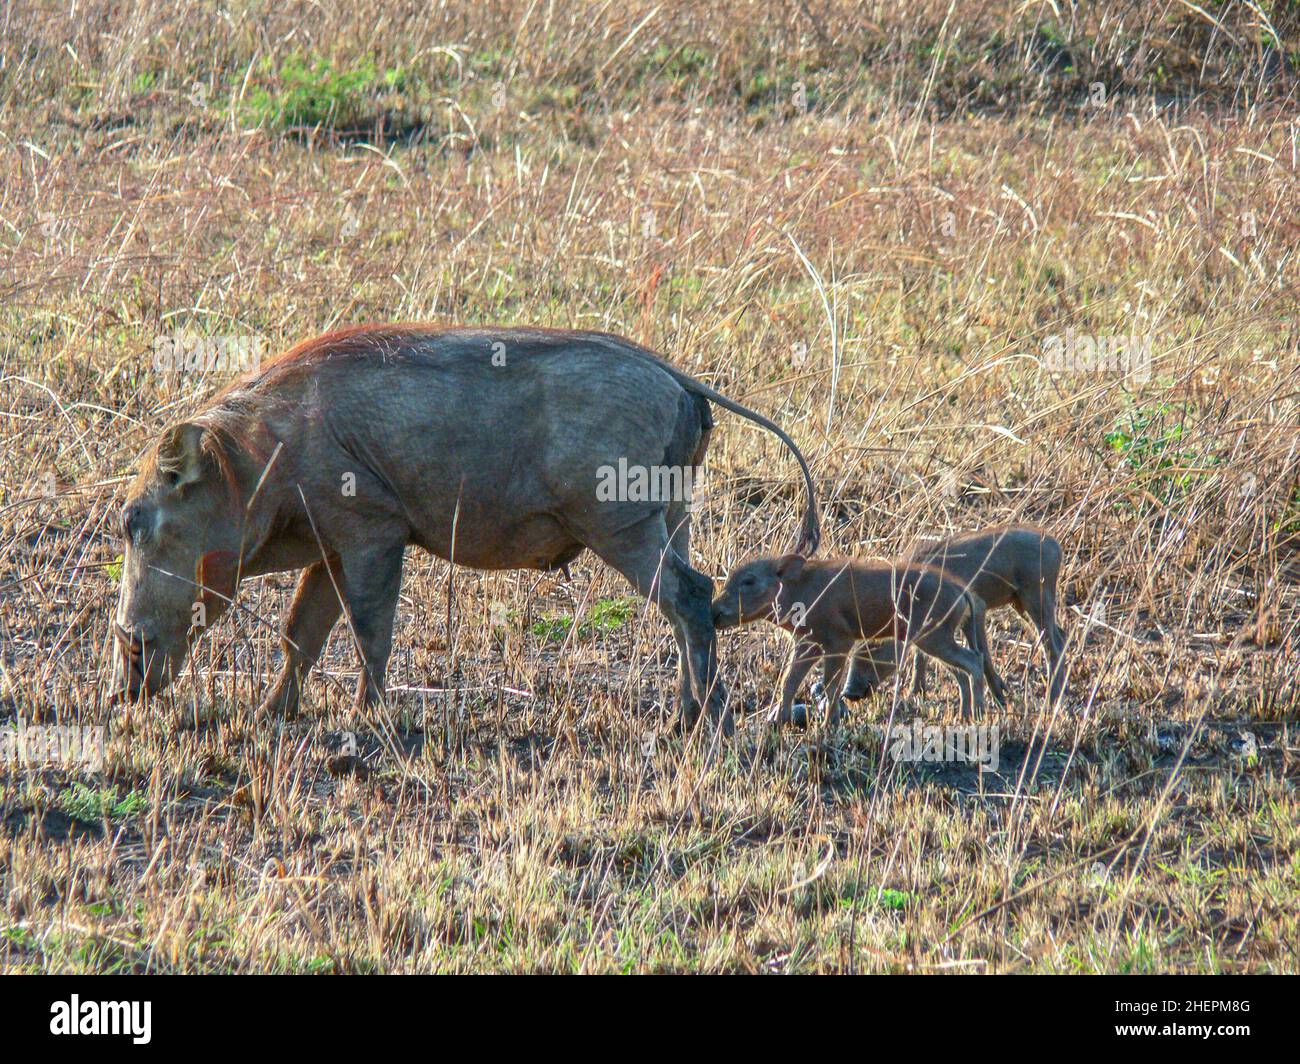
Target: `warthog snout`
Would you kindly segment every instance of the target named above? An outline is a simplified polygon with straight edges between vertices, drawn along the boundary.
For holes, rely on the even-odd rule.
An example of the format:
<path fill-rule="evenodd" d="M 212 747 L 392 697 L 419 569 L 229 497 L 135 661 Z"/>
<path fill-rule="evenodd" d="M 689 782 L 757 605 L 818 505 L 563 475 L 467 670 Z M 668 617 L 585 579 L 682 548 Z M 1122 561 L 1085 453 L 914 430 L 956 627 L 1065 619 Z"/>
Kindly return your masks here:
<path fill-rule="evenodd" d="M 805 560 L 801 555 L 791 554 L 778 558 L 760 558 L 748 562 L 731 573 L 725 585 L 712 604 L 712 615 L 715 629 L 725 629 L 770 616 L 777 606 L 784 582 L 797 580 Z"/>
<path fill-rule="evenodd" d="M 115 620 L 112 625 L 116 648 L 114 663 L 113 694 L 124 696 L 133 701 L 137 700 L 144 694 L 153 694 L 165 687 L 173 672 L 173 664 L 161 645 L 152 626 L 147 624 L 133 628 L 127 628 Z"/>
<path fill-rule="evenodd" d="M 115 643 L 113 693 L 133 700 L 162 691 L 179 673 L 186 659 L 192 632 L 214 621 L 234 588 L 234 576 L 223 562 L 230 552 L 221 548 L 238 538 L 220 468 L 210 453 L 211 441 L 204 428 L 186 423 L 164 434 L 128 492 L 120 520 L 124 551 L 118 605 L 111 624 Z"/>

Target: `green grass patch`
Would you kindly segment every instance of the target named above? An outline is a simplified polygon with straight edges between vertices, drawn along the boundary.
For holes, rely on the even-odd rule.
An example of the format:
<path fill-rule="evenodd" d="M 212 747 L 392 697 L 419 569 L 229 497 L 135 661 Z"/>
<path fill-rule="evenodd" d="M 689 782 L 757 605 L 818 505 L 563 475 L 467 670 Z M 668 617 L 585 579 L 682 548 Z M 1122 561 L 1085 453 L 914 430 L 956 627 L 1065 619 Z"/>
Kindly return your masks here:
<path fill-rule="evenodd" d="M 148 800 L 137 791 L 131 791 L 120 798 L 116 788 L 109 787 L 97 790 L 79 782 L 60 792 L 58 803 L 60 809 L 69 815 L 85 822 L 101 821 L 106 816 L 110 818 L 122 818 L 137 815 L 148 808 Z"/>
<path fill-rule="evenodd" d="M 322 57 L 310 58 L 299 52 L 286 57 L 276 69 L 265 63 L 262 74 L 270 83 L 251 91 L 244 105 L 244 118 L 255 125 L 276 129 L 288 129 L 317 126 L 335 129 L 352 129 L 366 124 L 373 119 L 375 98 L 378 93 L 407 91 L 410 87 L 411 74 L 400 66 L 380 72 L 372 60 L 364 59 L 349 65 L 337 65 Z"/>
<path fill-rule="evenodd" d="M 578 626 L 578 636 L 585 637 L 598 633 L 606 633 L 616 631 L 625 625 L 635 614 L 638 607 L 638 599 L 621 597 L 600 600 L 587 610 Z M 545 642 L 558 642 L 566 639 L 574 624 L 574 618 L 554 615 L 548 615 L 537 620 L 528 628 L 531 634 Z"/>

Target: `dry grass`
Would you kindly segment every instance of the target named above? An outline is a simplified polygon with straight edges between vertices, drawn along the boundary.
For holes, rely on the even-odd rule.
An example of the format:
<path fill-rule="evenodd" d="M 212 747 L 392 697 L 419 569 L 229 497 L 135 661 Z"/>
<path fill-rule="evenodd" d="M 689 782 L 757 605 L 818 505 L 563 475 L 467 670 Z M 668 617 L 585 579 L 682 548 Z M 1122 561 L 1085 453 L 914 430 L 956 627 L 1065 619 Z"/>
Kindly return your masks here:
<path fill-rule="evenodd" d="M 105 772 L 0 767 L 3 968 L 10 970 L 1295 971 L 1300 934 L 1300 810 L 1295 793 L 1300 674 L 1300 372 L 1295 295 L 1300 163 L 1289 69 L 1297 61 L 1295 5 L 1097 4 L 1081 22 L 1012 4 L 649 5 L 385 5 L 245 4 L 233 23 L 205 4 L 89 2 L 69 18 L 33 2 L 7 6 L 0 76 L 0 668 L 0 718 L 109 725 Z M 531 574 L 489 576 L 410 556 L 392 670 L 393 708 L 356 720 L 347 694 L 356 662 L 337 634 L 302 719 L 253 725 L 251 709 L 272 673 L 289 576 L 247 588 L 248 613 L 224 620 L 169 695 L 144 708 L 109 710 L 105 671 L 121 483 L 149 438 L 214 392 L 223 375 L 153 371 L 156 338 L 181 333 L 263 336 L 272 350 L 340 323 L 397 318 L 596 327 L 631 335 L 781 422 L 801 441 L 821 484 L 829 551 L 889 554 L 913 536 L 1023 517 L 1049 526 L 1065 543 L 1072 693 L 1062 712 L 1044 708 L 1043 660 L 1016 622 L 995 621 L 992 646 L 1018 695 L 1003 713 L 1000 772 L 893 764 L 873 727 L 887 719 L 955 720 L 954 692 L 864 704 L 834 733 L 764 735 L 750 723 L 717 759 L 667 734 L 673 663 L 668 628 L 597 564 L 578 564 L 572 585 Z M 800 497 L 792 466 L 771 438 L 721 414 L 696 538 L 697 566 L 718 577 L 744 554 L 788 541 Z M 1043 339 L 1064 332 L 1152 337 L 1151 379 L 1045 371 Z M 786 646 L 772 630 L 744 629 L 721 644 L 732 692 L 752 710 L 768 704 Z M 336 775 L 345 731 L 357 732 L 363 768 Z"/>

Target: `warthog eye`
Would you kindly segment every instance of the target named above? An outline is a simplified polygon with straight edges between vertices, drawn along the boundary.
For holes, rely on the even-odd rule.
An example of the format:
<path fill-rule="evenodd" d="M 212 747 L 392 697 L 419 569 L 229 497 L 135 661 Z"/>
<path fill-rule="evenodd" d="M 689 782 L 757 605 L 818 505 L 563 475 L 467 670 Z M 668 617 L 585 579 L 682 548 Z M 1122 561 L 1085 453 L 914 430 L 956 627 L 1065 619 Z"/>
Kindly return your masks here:
<path fill-rule="evenodd" d="M 133 542 L 142 534 L 147 526 L 147 520 L 145 509 L 141 503 L 135 502 L 124 507 L 121 516 L 121 533 L 124 539 Z"/>

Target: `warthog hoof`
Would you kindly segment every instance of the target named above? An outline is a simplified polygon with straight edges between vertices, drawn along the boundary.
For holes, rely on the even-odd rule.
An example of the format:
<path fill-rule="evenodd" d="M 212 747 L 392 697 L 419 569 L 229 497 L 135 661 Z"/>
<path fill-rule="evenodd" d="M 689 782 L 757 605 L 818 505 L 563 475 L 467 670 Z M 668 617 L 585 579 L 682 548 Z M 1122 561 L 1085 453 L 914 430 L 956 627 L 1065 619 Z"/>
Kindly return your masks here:
<path fill-rule="evenodd" d="M 301 684 L 295 679 L 282 676 L 256 710 L 254 720 L 259 722 L 269 719 L 289 720 L 297 717 L 300 706 Z"/>
<path fill-rule="evenodd" d="M 702 712 L 698 703 L 681 704 L 673 728 L 678 735 L 686 736 L 692 733 L 707 719 L 710 730 L 717 728 L 725 738 L 731 738 L 735 732 L 734 715 L 724 699 L 721 704 L 711 704 L 707 713 Z"/>
<path fill-rule="evenodd" d="M 856 683 L 850 682 L 841 694 L 844 699 L 852 701 L 859 701 L 869 697 L 876 692 L 876 684 L 866 680 Z"/>

